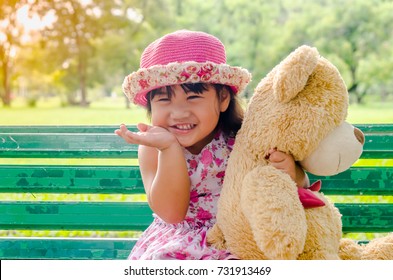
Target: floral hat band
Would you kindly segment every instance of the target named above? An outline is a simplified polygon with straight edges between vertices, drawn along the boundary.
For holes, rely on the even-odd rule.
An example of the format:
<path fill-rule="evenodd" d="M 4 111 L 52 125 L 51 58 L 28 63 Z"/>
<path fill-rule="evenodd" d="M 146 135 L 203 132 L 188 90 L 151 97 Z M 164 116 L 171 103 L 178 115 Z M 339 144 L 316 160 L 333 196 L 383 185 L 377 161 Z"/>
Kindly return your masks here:
<path fill-rule="evenodd" d="M 246 69 L 239 67 L 234 67 L 226 64 L 225 48 L 217 38 L 206 33 L 182 30 L 167 35 L 155 41 L 148 46 L 143 53 L 141 59 L 141 68 L 137 71 L 125 77 L 123 84 L 123 91 L 130 101 L 145 107 L 147 103 L 146 94 L 152 90 L 165 86 L 189 83 L 204 83 L 221 84 L 231 86 L 235 93 L 242 92 L 251 80 L 251 75 Z"/>
<path fill-rule="evenodd" d="M 188 62 L 178 63 L 174 62 L 167 65 L 160 65 L 147 68 L 143 68 L 127 76 L 124 81 L 123 86 L 123 90 L 129 100 L 139 105 L 146 106 L 146 94 L 151 90 L 165 86 L 187 83 L 205 83 L 222 84 L 231 86 L 235 93 L 242 92 L 250 81 L 251 77 L 248 71 L 239 67 L 234 67 L 224 64 L 216 64 L 212 62 L 201 63 L 195 62 Z"/>

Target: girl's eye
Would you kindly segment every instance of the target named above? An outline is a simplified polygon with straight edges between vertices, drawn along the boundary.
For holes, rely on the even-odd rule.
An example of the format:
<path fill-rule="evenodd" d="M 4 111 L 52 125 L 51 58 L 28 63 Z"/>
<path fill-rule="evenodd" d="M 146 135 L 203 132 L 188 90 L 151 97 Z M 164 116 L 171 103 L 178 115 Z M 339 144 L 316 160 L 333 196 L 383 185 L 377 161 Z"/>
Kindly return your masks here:
<path fill-rule="evenodd" d="M 191 95 L 187 97 L 188 100 L 197 99 L 202 97 L 199 95 Z"/>
<path fill-rule="evenodd" d="M 156 96 L 153 99 L 154 102 L 166 102 L 170 101 L 170 99 L 168 95 L 162 95 L 164 94 Z"/>

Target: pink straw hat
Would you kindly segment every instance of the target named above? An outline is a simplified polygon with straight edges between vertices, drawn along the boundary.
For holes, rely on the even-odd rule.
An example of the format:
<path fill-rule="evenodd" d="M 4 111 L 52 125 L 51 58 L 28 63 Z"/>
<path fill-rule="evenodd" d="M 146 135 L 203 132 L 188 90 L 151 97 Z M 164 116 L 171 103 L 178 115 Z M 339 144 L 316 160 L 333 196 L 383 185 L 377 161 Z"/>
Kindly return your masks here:
<path fill-rule="evenodd" d="M 185 30 L 181 30 L 166 35 L 150 44 L 144 51 L 141 57 L 140 68 L 138 71 L 132 73 L 125 78 L 123 84 L 123 91 L 130 101 L 142 106 L 147 106 L 146 94 L 150 91 L 165 86 L 187 83 L 208 83 L 230 85 L 236 93 L 243 91 L 251 79 L 251 74 L 245 69 L 238 67 L 233 67 L 226 64 L 226 57 L 225 48 L 221 41 L 215 37 L 206 33 Z"/>

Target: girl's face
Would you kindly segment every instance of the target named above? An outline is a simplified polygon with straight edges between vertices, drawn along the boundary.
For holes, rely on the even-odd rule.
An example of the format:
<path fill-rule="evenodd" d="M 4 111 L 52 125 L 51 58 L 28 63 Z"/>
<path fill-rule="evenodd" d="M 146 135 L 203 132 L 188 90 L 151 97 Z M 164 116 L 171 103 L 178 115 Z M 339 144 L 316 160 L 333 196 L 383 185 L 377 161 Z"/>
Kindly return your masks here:
<path fill-rule="evenodd" d="M 169 96 L 164 87 L 162 92 L 155 94 L 151 101 L 151 119 L 152 125 L 165 128 L 172 133 L 176 137 L 180 144 L 192 153 L 196 154 L 200 152 L 204 146 L 210 142 L 214 138 L 215 129 L 218 123 L 220 112 L 224 112 L 228 107 L 230 100 L 229 92 L 227 94 L 224 90 L 219 98 L 214 87 L 209 84 L 206 90 L 200 93 L 190 91 L 186 92 L 179 84 L 172 87 L 173 93 Z"/>

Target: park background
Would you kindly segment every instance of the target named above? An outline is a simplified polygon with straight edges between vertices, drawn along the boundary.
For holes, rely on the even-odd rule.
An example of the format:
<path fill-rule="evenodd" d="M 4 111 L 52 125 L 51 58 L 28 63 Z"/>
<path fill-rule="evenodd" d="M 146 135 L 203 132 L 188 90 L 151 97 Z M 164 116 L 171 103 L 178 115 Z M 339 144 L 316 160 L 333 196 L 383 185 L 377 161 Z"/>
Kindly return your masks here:
<path fill-rule="evenodd" d="M 242 96 L 247 101 L 259 81 L 276 65 L 293 50 L 303 44 L 317 47 L 320 53 L 338 67 L 347 85 L 350 98 L 348 121 L 355 123 L 393 123 L 393 1 L 375 0 L 279 0 L 275 1 L 255 0 L 251 1 L 241 0 L 65 0 L 0 0 L 0 125 L 35 125 L 130 124 L 147 121 L 144 111 L 127 101 L 122 92 L 121 85 L 125 76 L 138 69 L 140 56 L 143 50 L 150 42 L 167 33 L 180 29 L 188 29 L 208 32 L 220 38 L 226 47 L 228 64 L 245 67 L 253 74 L 253 80 Z M 115 200 L 134 201 L 145 197 L 98 195 L 66 195 L 32 194 L 28 197 L 1 193 L 2 199 L 22 200 Z M 77 236 L 101 234 L 108 236 L 131 236 L 135 233 L 98 233 L 74 232 L 51 232 L 55 236 L 73 235 Z M 132 160 L 100 160 L 88 160 L 88 164 L 131 164 Z M 47 235 L 47 232 L 33 232 L 25 231 L 11 232 L 1 231 L 0 235 Z M 377 164 L 393 165 L 391 160 L 369 162 L 371 166 Z M 84 161 L 62 159 L 65 164 L 84 164 Z M 32 164 L 51 164 L 48 160 L 36 158 Z M 348 197 L 354 201 L 371 199 L 367 197 Z M 12 163 L 13 159 L 0 159 L 0 163 Z M 391 197 L 381 197 L 382 200 L 392 201 Z M 333 198 L 338 201 L 343 198 Z"/>

